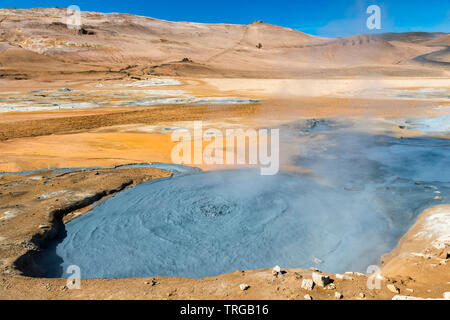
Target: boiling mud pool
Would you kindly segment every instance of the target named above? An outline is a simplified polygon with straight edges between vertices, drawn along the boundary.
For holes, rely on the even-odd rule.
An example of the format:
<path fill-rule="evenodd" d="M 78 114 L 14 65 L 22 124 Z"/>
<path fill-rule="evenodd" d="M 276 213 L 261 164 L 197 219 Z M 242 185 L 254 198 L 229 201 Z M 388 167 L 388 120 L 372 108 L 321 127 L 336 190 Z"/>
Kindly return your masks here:
<path fill-rule="evenodd" d="M 68 223 L 64 234 L 45 251 L 40 262 L 46 269 L 50 277 L 68 276 L 65 271 L 69 265 L 79 265 L 82 278 L 111 278 L 149 276 L 171 276 L 200 277 L 213 276 L 241 269 L 267 268 L 278 264 L 284 268 L 317 266 L 325 272 L 366 271 L 367 266 L 378 262 L 381 255 L 393 249 L 399 239 L 411 226 L 424 207 L 450 201 L 450 144 L 448 140 L 432 138 L 398 139 L 361 133 L 346 133 L 328 122 L 311 122 L 282 127 L 283 147 L 295 148 L 295 137 L 308 135 L 324 137 L 302 146 L 302 154 L 292 160 L 300 166 L 314 169 L 313 175 L 300 175 L 288 172 L 281 172 L 274 176 L 259 176 L 259 170 L 244 169 L 213 172 L 185 172 L 168 179 L 148 182 L 127 190 L 101 204 L 88 213 Z M 434 200 L 438 194 L 443 200 Z"/>

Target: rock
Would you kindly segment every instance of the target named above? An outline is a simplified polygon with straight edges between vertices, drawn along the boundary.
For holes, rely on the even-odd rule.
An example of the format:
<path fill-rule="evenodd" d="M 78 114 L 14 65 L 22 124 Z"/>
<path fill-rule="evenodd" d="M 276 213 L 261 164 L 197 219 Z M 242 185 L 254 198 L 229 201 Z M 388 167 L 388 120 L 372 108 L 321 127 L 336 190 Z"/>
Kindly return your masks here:
<path fill-rule="evenodd" d="M 450 250 L 446 249 L 444 250 L 440 253 L 439 257 L 443 259 L 450 259 Z"/>
<path fill-rule="evenodd" d="M 312 300 L 312 297 L 308 294 L 307 293 L 304 297 L 305 300 Z"/>
<path fill-rule="evenodd" d="M 319 270 L 318 269 L 314 267 L 310 267 L 310 270 L 315 272 L 319 272 Z"/>
<path fill-rule="evenodd" d="M 329 277 L 329 276 L 318 274 L 320 273 L 313 272 L 312 275 L 312 279 L 315 284 L 321 287 L 324 287 L 331 282 L 331 279 Z"/>
<path fill-rule="evenodd" d="M 78 34 L 81 35 L 94 35 L 95 33 L 94 31 L 85 29 L 86 28 L 81 28 L 78 30 Z"/>
<path fill-rule="evenodd" d="M 446 260 L 442 260 L 438 263 L 441 265 L 446 265 Z"/>
<path fill-rule="evenodd" d="M 68 92 L 73 91 L 71 89 L 67 88 L 61 88 L 57 90 L 60 92 Z"/>
<path fill-rule="evenodd" d="M 331 283 L 327 285 L 326 288 L 326 289 L 331 290 L 335 290 L 336 289 L 336 285 L 333 283 Z"/>
<path fill-rule="evenodd" d="M 298 280 L 303 278 L 303 277 L 300 273 L 296 272 L 294 272 L 296 279 L 298 279 Z"/>
<path fill-rule="evenodd" d="M 46 229 L 51 228 L 47 225 L 39 225 L 39 228 L 42 229 Z"/>
<path fill-rule="evenodd" d="M 414 290 L 409 288 L 406 289 L 406 290 L 412 293 L 414 292 Z"/>
<path fill-rule="evenodd" d="M 344 298 L 343 297 L 343 295 L 339 292 L 335 292 L 335 298 L 340 299 Z"/>
<path fill-rule="evenodd" d="M 336 278 L 338 279 L 345 280 L 353 280 L 353 278 L 347 275 L 341 274 L 336 274 Z"/>
<path fill-rule="evenodd" d="M 281 272 L 281 268 L 279 266 L 275 266 L 272 270 L 272 274 L 275 276 L 279 275 Z"/>
<path fill-rule="evenodd" d="M 144 284 L 149 285 L 151 284 L 153 286 L 157 284 L 157 282 L 154 278 L 150 281 L 145 281 Z"/>
<path fill-rule="evenodd" d="M 355 272 L 354 274 L 360 276 L 364 276 L 364 274 L 359 272 Z"/>
<path fill-rule="evenodd" d="M 353 275 L 355 273 L 353 272 L 345 272 L 345 274 L 349 275 Z"/>
<path fill-rule="evenodd" d="M 388 290 L 389 290 L 394 293 L 400 293 L 400 289 L 396 287 L 396 286 L 392 284 L 388 284 L 387 286 Z"/>
<path fill-rule="evenodd" d="M 249 287 L 249 285 L 245 284 L 240 284 L 240 290 L 244 291 L 248 289 Z"/>
<path fill-rule="evenodd" d="M 359 296 L 360 298 L 364 298 L 365 296 L 365 294 L 364 293 L 360 293 Z"/>
<path fill-rule="evenodd" d="M 443 296 L 445 300 L 450 300 L 450 292 L 447 292 L 443 293 Z"/>
<path fill-rule="evenodd" d="M 307 290 L 313 290 L 314 284 L 313 280 L 311 279 L 303 279 L 302 281 L 301 288 Z"/>

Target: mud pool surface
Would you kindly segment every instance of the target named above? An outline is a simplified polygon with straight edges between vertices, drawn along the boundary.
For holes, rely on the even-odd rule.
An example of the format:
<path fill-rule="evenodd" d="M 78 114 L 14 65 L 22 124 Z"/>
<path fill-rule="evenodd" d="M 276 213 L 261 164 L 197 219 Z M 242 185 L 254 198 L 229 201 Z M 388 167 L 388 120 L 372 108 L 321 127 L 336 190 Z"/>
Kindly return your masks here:
<path fill-rule="evenodd" d="M 283 171 L 274 176 L 259 176 L 259 170 L 247 169 L 209 172 L 185 172 L 168 179 L 147 182 L 125 191 L 95 207 L 92 211 L 68 223 L 60 238 L 44 251 L 39 263 L 48 271 L 48 277 L 65 277 L 68 265 L 79 265 L 82 278 L 112 278 L 150 276 L 180 276 L 200 278 L 245 269 L 267 268 L 277 265 L 287 268 L 316 266 L 325 272 L 366 271 L 367 266 L 378 262 L 381 255 L 393 249 L 399 238 L 411 227 L 424 207 L 450 202 L 450 143 L 447 139 L 429 138 L 398 139 L 352 131 L 341 130 L 342 125 L 324 121 L 293 124 L 282 128 L 282 147 L 297 148 L 302 152 L 291 160 L 299 166 L 314 169 L 314 174 L 304 175 Z M 310 135 L 310 142 L 297 145 L 296 138 Z"/>

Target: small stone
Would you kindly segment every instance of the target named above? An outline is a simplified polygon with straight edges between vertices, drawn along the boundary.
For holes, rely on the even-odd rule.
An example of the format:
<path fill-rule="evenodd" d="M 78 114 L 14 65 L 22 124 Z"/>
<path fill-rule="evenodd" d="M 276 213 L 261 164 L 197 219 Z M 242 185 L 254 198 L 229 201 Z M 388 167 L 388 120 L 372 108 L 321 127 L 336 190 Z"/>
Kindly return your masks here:
<path fill-rule="evenodd" d="M 445 243 L 441 241 L 436 240 L 432 242 L 434 243 L 433 244 L 434 248 L 439 249 L 437 250 L 442 250 L 446 249 L 446 245 Z"/>
<path fill-rule="evenodd" d="M 319 270 L 318 269 L 314 267 L 310 267 L 310 270 L 315 272 L 319 272 Z"/>
<path fill-rule="evenodd" d="M 39 225 L 39 228 L 42 229 L 47 229 L 50 227 L 47 225 Z"/>
<path fill-rule="evenodd" d="M 437 267 L 437 264 L 430 264 L 431 267 Z"/>
<path fill-rule="evenodd" d="M 318 274 L 320 273 L 313 272 L 312 275 L 312 279 L 315 284 L 321 287 L 324 287 L 331 282 L 329 276 Z"/>
<path fill-rule="evenodd" d="M 446 260 L 442 260 L 438 263 L 441 265 L 446 265 Z"/>
<path fill-rule="evenodd" d="M 343 295 L 339 292 L 335 292 L 335 298 L 340 299 L 344 298 L 343 297 Z"/>
<path fill-rule="evenodd" d="M 336 274 L 336 278 L 338 279 L 345 280 L 353 280 L 353 278 L 347 275 L 341 274 Z"/>
<path fill-rule="evenodd" d="M 388 290 L 389 290 L 394 293 L 400 293 L 400 289 L 396 287 L 396 286 L 392 284 L 388 284 L 387 286 Z"/>
<path fill-rule="evenodd" d="M 365 294 L 364 293 L 360 293 L 359 296 L 360 298 L 364 298 L 365 296 Z"/>
<path fill-rule="evenodd" d="M 67 288 L 68 287 L 64 285 L 60 287 L 62 291 L 63 290 L 66 290 Z"/>
<path fill-rule="evenodd" d="M 345 272 L 345 274 L 349 275 L 353 275 L 355 273 L 353 272 Z"/>
<path fill-rule="evenodd" d="M 281 268 L 279 266 L 275 266 L 272 270 L 272 274 L 275 276 L 279 275 L 281 272 Z"/>
<path fill-rule="evenodd" d="M 248 289 L 249 287 L 249 285 L 245 284 L 240 284 L 240 290 L 244 291 Z"/>
<path fill-rule="evenodd" d="M 406 290 L 412 293 L 414 292 L 414 290 L 410 288 L 407 288 Z"/>
<path fill-rule="evenodd" d="M 444 291 L 443 296 L 445 300 L 450 300 L 450 292 L 445 292 Z"/>
<path fill-rule="evenodd" d="M 304 297 L 305 300 L 312 300 L 312 297 L 308 294 L 307 293 Z"/>
<path fill-rule="evenodd" d="M 302 281 L 301 288 L 307 290 L 313 290 L 314 286 L 314 283 L 312 279 L 303 279 Z"/>

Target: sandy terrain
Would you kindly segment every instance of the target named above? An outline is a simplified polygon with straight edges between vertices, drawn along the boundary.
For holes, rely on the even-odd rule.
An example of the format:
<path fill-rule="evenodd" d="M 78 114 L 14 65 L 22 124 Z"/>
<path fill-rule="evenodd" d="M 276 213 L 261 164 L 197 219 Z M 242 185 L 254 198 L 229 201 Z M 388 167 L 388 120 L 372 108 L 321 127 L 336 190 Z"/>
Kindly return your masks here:
<path fill-rule="evenodd" d="M 174 145 L 168 129 L 189 126 L 190 121 L 203 120 L 207 127 L 224 128 L 236 126 L 243 128 L 275 127 L 300 119 L 346 119 L 356 124 L 356 130 L 399 137 L 434 135 L 448 139 L 448 133 L 431 133 L 405 129 L 405 120 L 444 116 L 450 113 L 450 84 L 449 35 L 440 33 L 363 35 L 337 39 L 319 38 L 294 30 L 257 22 L 250 25 L 207 25 L 185 22 L 172 22 L 124 14 L 82 12 L 83 28 L 80 32 L 67 29 L 63 21 L 65 9 L 0 10 L 0 173 L 50 168 L 113 167 L 129 163 L 171 162 L 170 153 Z M 425 211 L 395 249 L 381 259 L 380 289 L 368 290 L 367 281 L 375 281 L 369 275 L 349 274 L 350 280 L 339 279 L 335 274 L 328 274 L 336 287 L 301 289 L 302 280 L 311 278 L 312 270 L 290 269 L 277 276 L 272 275 L 272 269 L 238 271 L 206 279 L 157 277 L 121 279 L 82 279 L 82 290 L 68 290 L 65 279 L 39 278 L 42 274 L 34 260 L 66 221 L 89 210 L 96 204 L 117 192 L 145 181 L 171 175 L 165 171 L 147 168 L 128 169 L 99 169 L 64 173 L 48 171 L 33 173 L 29 176 L 0 175 L 0 283 L 0 299 L 303 299 L 307 293 L 314 299 L 335 299 L 336 290 L 346 299 L 391 299 L 398 294 L 423 298 L 442 298 L 444 292 L 450 291 L 449 230 L 449 206 L 444 204 Z M 250 103 L 208 102 L 203 104 L 197 101 L 212 98 L 235 98 L 254 101 Z M 238 288 L 245 282 L 251 287 L 243 292 Z M 219 166 L 200 166 L 205 170 L 216 170 Z M 394 284 L 398 292 L 387 289 L 388 284 Z M 168 103 L 168 98 L 182 99 L 176 103 Z M 282 163 L 291 170 L 292 163 Z"/>

